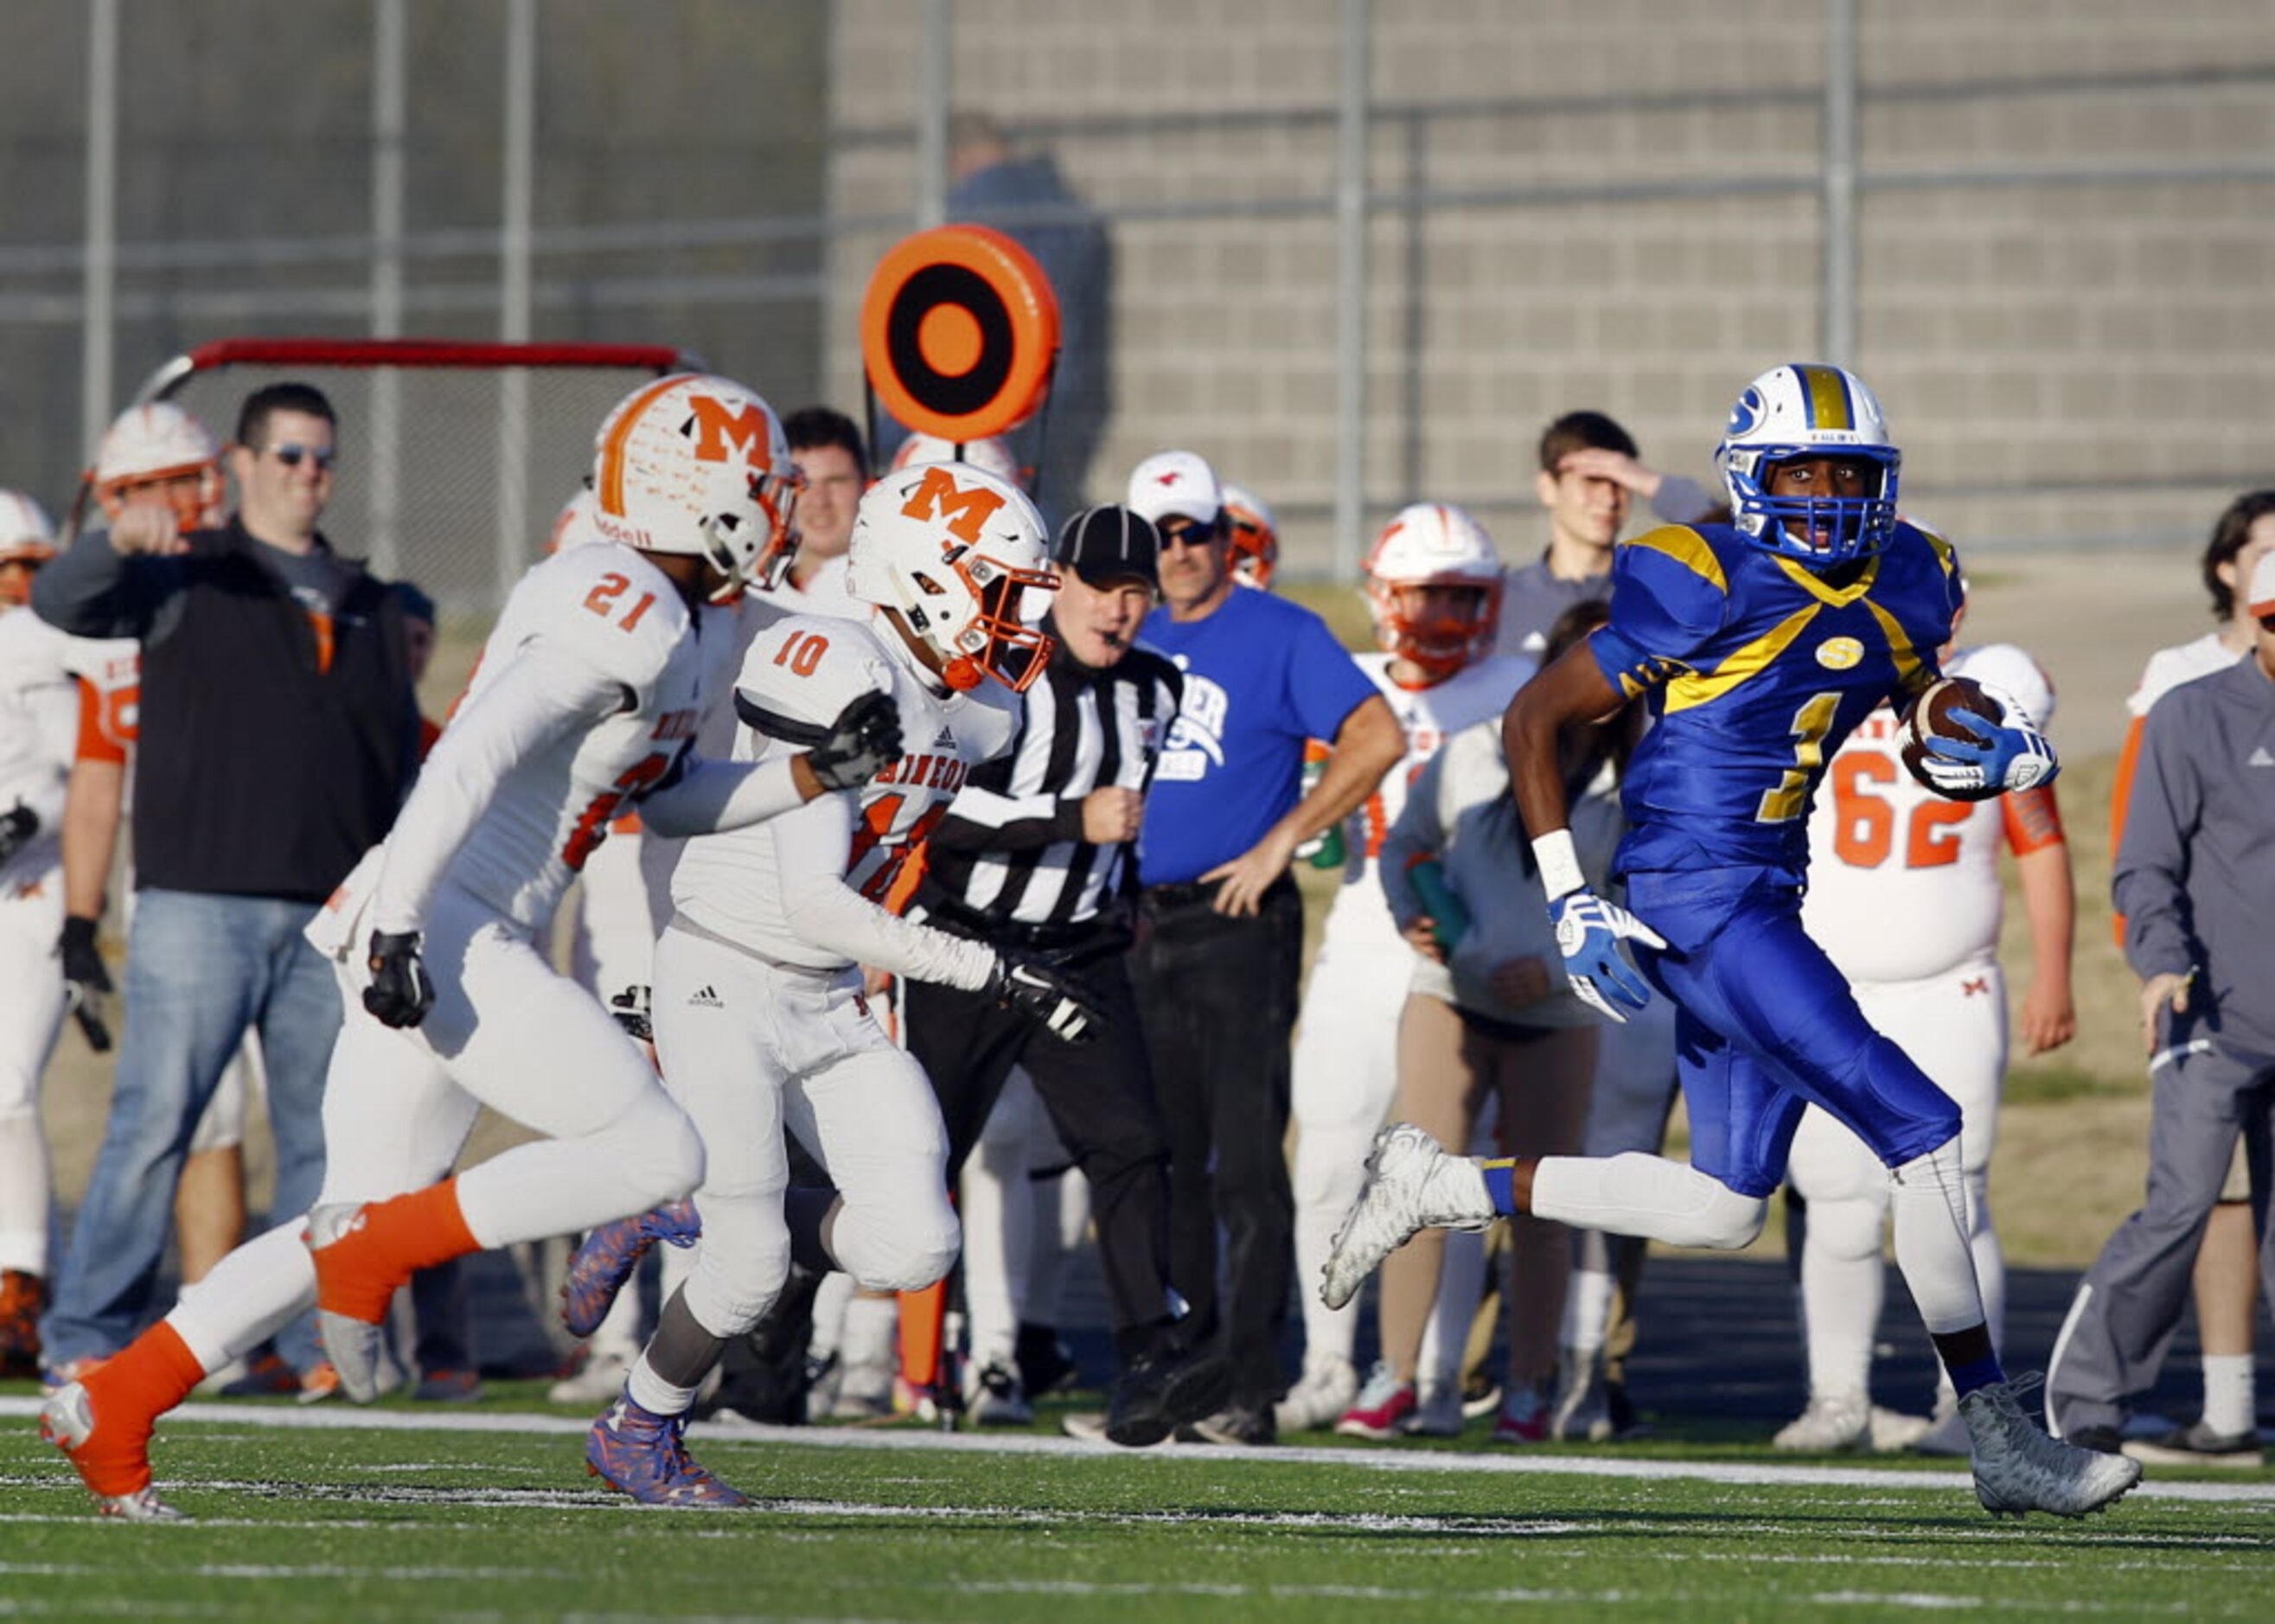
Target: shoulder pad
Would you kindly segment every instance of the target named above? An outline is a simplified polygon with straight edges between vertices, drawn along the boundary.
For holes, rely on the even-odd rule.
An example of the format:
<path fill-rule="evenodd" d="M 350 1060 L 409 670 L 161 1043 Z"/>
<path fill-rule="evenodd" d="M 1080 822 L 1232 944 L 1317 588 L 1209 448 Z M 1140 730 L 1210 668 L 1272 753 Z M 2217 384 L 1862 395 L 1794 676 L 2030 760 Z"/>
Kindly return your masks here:
<path fill-rule="evenodd" d="M 851 621 L 817 616 L 790 615 L 762 627 L 751 643 L 736 683 L 735 708 L 744 724 L 771 737 L 795 744 L 812 743 L 812 729 L 832 723 L 849 704 L 865 693 L 893 691 L 893 669 L 888 657 L 865 626 Z"/>
<path fill-rule="evenodd" d="M 1626 563 L 1629 572 L 1657 583 L 1663 580 L 1681 585 L 1683 578 L 1670 566 L 1651 563 L 1653 555 L 1669 560 L 1702 586 L 1727 598 L 1728 588 L 1727 571 L 1720 555 L 1705 534 L 1693 525 L 1661 525 L 1621 542 L 1614 550 L 1614 574 Z"/>
<path fill-rule="evenodd" d="M 661 674 L 687 634 L 691 613 L 674 585 L 638 554 L 615 545 L 593 544 L 556 555 L 537 568 L 544 578 L 543 612 L 530 631 L 589 661 L 601 672 L 637 691 L 645 691 Z"/>

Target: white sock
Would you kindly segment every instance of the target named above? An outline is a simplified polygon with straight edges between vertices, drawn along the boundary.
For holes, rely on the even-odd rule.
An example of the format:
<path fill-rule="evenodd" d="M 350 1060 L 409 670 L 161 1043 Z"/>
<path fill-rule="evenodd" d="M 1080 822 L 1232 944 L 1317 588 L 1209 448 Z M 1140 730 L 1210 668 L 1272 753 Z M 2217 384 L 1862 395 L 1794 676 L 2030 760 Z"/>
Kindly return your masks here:
<path fill-rule="evenodd" d="M 50 1182 L 46 1143 L 36 1107 L 0 1111 L 0 1268 L 45 1276 Z"/>
<path fill-rule="evenodd" d="M 889 1392 L 891 1379 L 897 1368 L 898 1303 L 896 1298 L 856 1295 L 847 1303 L 840 1344 L 842 1364 L 850 1386 L 856 1372 L 870 1373 L 870 1384 L 881 1374 L 883 1389 Z M 858 1390 L 867 1391 L 869 1384 L 864 1383 Z"/>
<path fill-rule="evenodd" d="M 1897 1261 L 1925 1326 L 1931 1334 L 1944 1334 L 1987 1323 L 1974 1267 L 1956 1136 L 1943 1145 L 1891 1171 L 1891 1204 Z"/>
<path fill-rule="evenodd" d="M 850 1277 L 838 1271 L 825 1276 L 816 1292 L 812 1310 L 812 1330 L 809 1343 L 809 1354 L 817 1360 L 826 1359 L 840 1350 L 848 1304 L 852 1302 L 855 1288 Z"/>
<path fill-rule="evenodd" d="M 633 1402 L 654 1414 L 669 1416 L 682 1414 L 693 1405 L 697 1389 L 677 1386 L 665 1381 L 654 1371 L 645 1350 L 633 1364 L 624 1389 Z"/>
<path fill-rule="evenodd" d="M 306 1218 L 295 1217 L 250 1240 L 230 1253 L 194 1286 L 188 1288 L 167 1318 L 204 1371 L 211 1373 L 249 1351 L 314 1303 L 315 1280 L 313 1259 L 302 1237 Z"/>
<path fill-rule="evenodd" d="M 2203 1423 L 2209 1430 L 2225 1436 L 2256 1432 L 2256 1420 L 2253 1355 L 2203 1355 Z"/>
<path fill-rule="evenodd" d="M 1591 1357 L 1604 1347 L 1616 1290 L 1616 1278 L 1612 1273 L 1592 1269 L 1579 1269 L 1571 1275 L 1561 1343 L 1583 1360 Z"/>
<path fill-rule="evenodd" d="M 1885 1295 L 1885 1273 L 1880 1246 L 1885 1207 L 1879 1201 L 1851 1197 L 1810 1200 L 1801 1273 L 1803 1311 L 1811 1397 L 1833 1397 L 1863 1394 L 1868 1390 L 1872 1347 Z"/>

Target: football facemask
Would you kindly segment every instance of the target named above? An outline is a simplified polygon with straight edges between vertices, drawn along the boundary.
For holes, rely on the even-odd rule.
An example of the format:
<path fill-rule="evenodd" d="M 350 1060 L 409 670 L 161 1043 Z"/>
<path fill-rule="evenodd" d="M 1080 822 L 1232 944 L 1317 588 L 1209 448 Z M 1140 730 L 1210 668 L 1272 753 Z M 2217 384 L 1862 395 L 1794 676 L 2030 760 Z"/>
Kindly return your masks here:
<path fill-rule="evenodd" d="M 1821 365 L 1787 365 L 1762 374 L 1738 397 L 1716 455 L 1732 510 L 1734 526 L 1757 548 L 1822 568 L 1876 554 L 1886 545 L 1896 524 L 1900 452 L 1892 442 L 1879 402 L 1863 381 L 1843 368 Z M 1876 470 L 1878 488 L 1858 497 L 1820 495 L 1771 495 L 1772 471 L 1781 464 L 1815 458 L 1854 459 Z"/>

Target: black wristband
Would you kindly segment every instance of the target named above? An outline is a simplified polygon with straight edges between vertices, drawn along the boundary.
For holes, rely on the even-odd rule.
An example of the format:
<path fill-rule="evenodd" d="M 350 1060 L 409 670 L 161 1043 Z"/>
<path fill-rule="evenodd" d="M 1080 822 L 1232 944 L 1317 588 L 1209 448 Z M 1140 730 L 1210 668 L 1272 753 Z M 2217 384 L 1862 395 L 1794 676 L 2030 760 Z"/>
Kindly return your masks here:
<path fill-rule="evenodd" d="M 99 919 L 68 914 L 64 922 L 60 940 L 61 947 L 67 951 L 83 949 L 91 951 L 95 948 L 99 927 Z"/>

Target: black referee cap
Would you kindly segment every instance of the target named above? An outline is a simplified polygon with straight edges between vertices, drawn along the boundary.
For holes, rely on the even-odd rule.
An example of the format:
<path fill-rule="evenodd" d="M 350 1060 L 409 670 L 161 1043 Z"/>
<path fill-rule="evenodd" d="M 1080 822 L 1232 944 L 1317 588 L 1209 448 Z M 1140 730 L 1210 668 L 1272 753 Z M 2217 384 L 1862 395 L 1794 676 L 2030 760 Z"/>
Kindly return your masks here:
<path fill-rule="evenodd" d="M 1153 524 L 1140 515 L 1118 504 L 1103 504 L 1073 515 L 1062 525 L 1053 553 L 1054 563 L 1075 571 L 1087 585 L 1102 588 L 1119 582 L 1136 581 L 1158 591 L 1159 537 Z"/>

